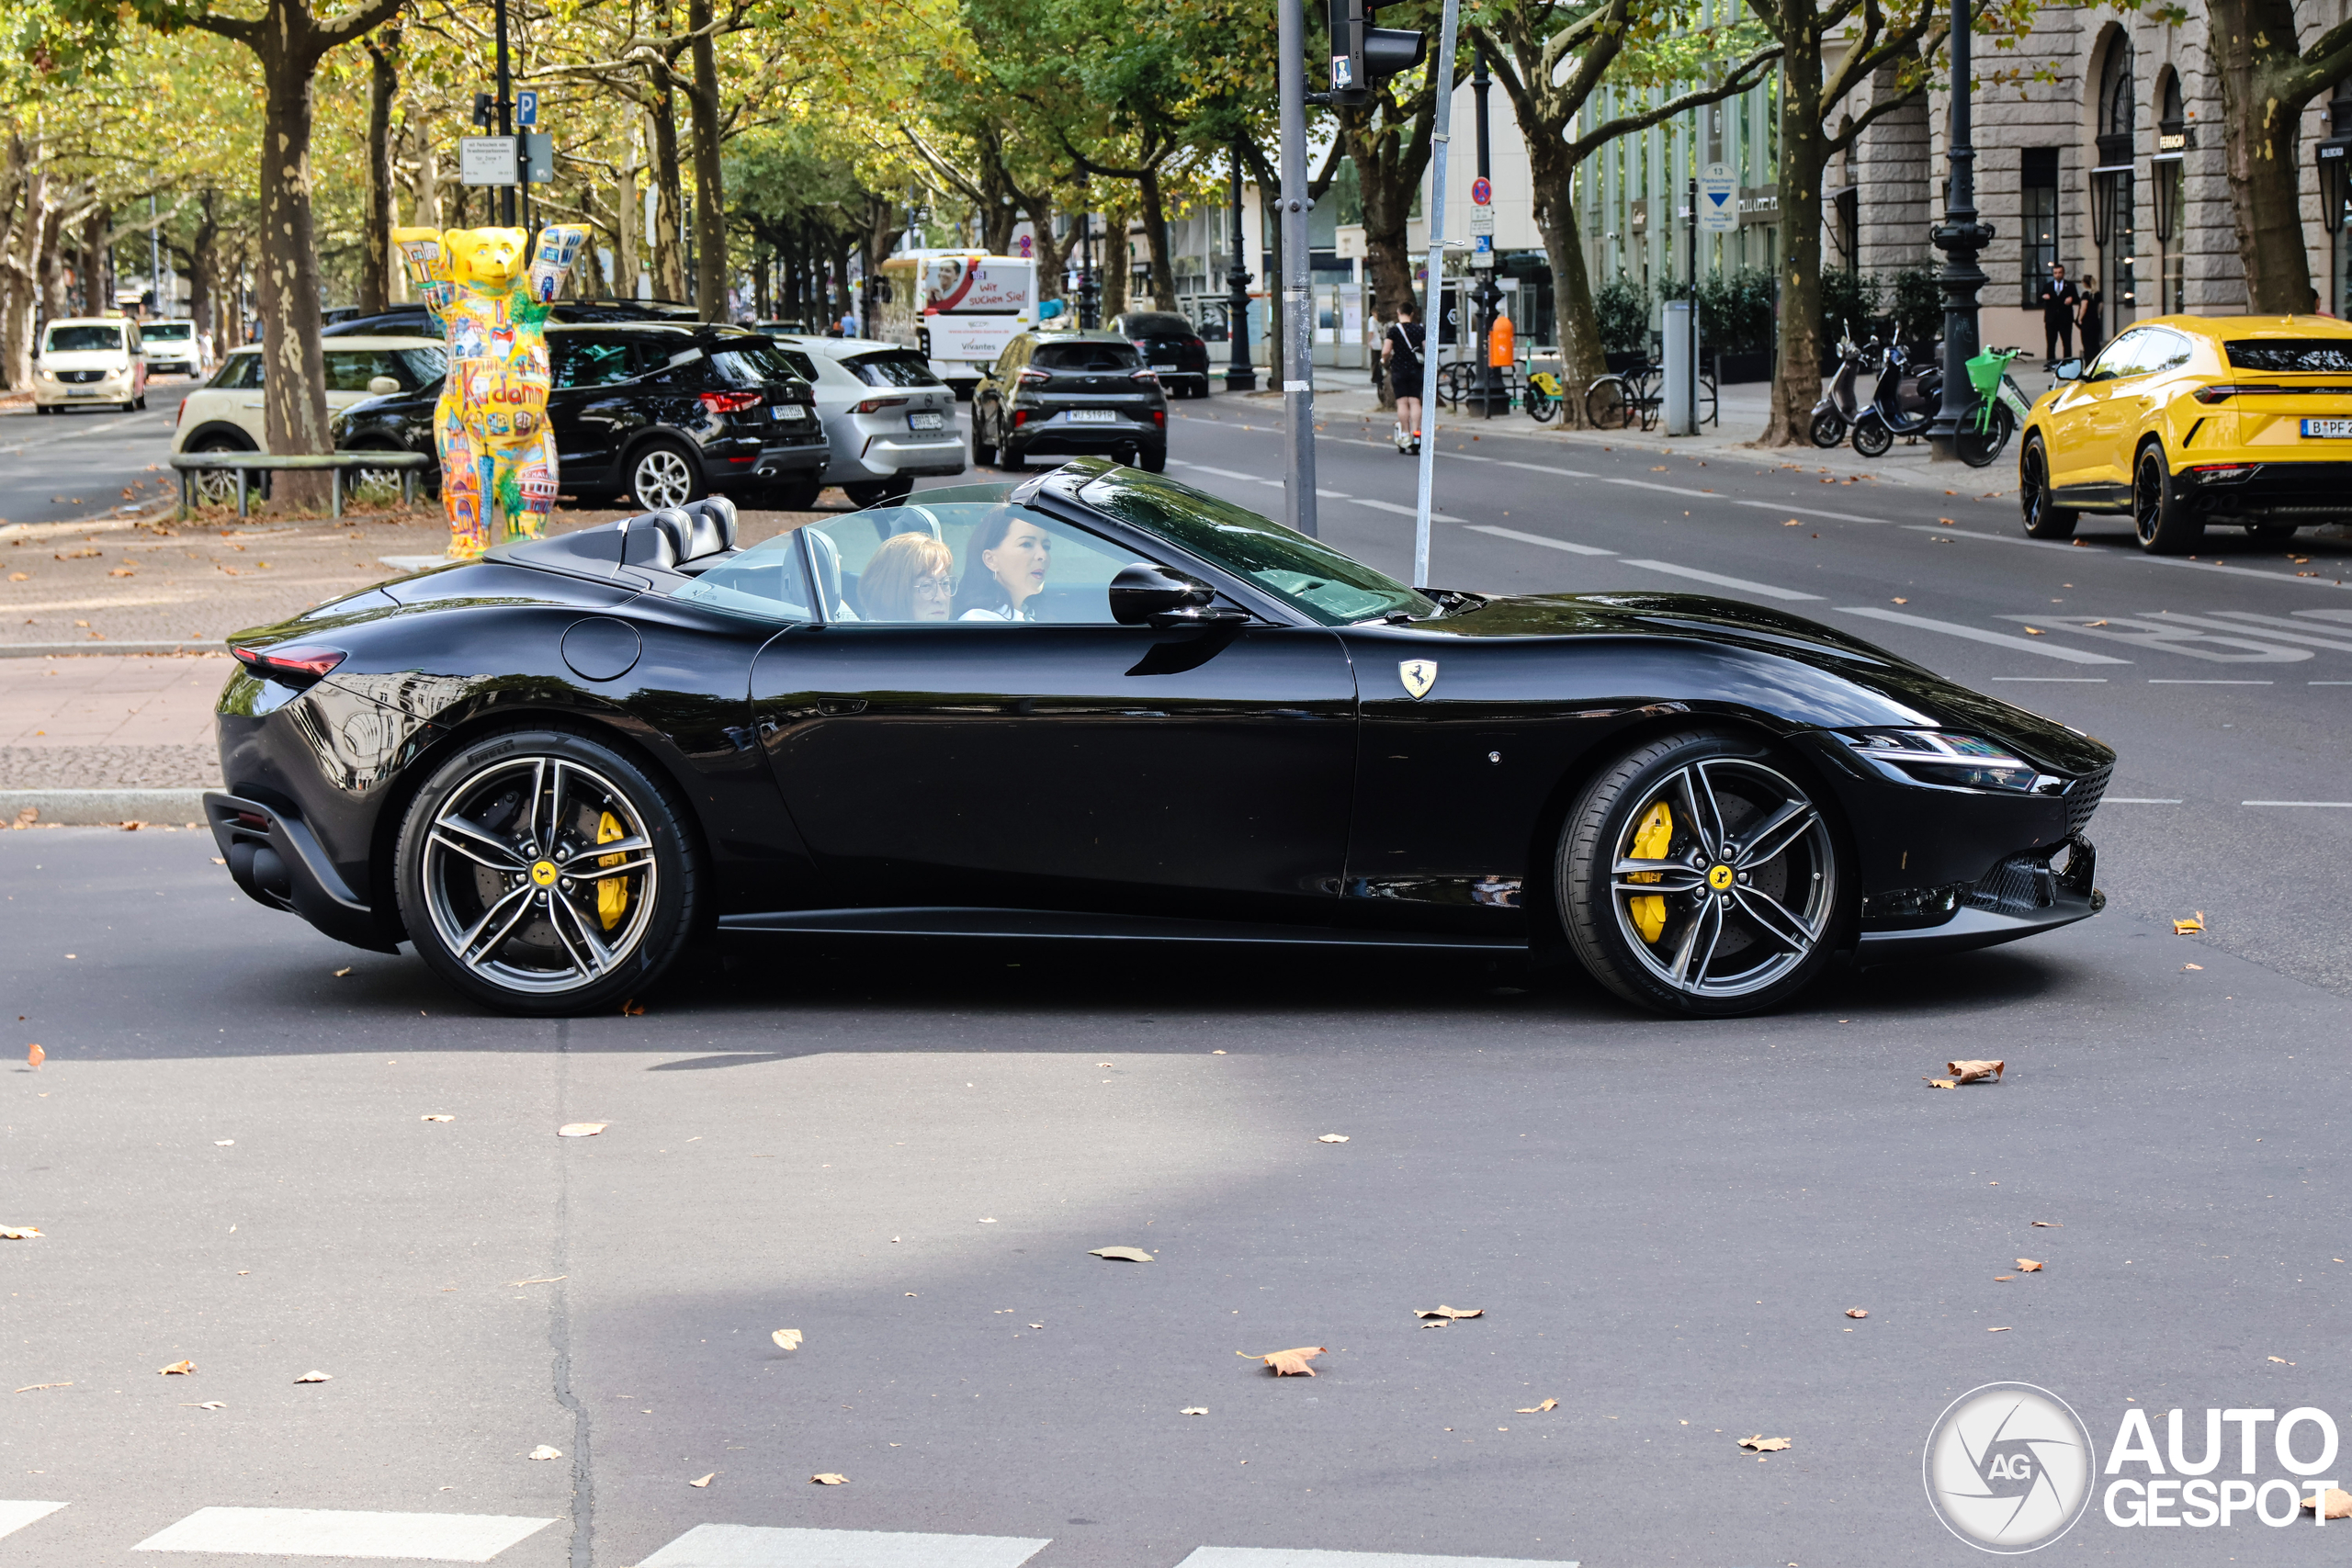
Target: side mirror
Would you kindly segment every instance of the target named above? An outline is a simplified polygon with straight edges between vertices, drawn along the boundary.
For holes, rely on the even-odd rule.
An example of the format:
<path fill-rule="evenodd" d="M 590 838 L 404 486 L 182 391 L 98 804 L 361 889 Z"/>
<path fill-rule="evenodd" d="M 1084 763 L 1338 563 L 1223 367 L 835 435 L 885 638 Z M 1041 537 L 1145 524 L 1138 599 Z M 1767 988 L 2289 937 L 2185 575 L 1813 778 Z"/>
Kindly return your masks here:
<path fill-rule="evenodd" d="M 2054 378 L 2061 381 L 2071 381 L 2080 379 L 2084 374 L 2085 361 L 2077 357 L 2062 361 L 2053 369 Z"/>
<path fill-rule="evenodd" d="M 1108 588 L 1109 605 L 1114 621 L 1124 626 L 1157 624 L 1159 617 L 1194 612 L 1185 619 L 1203 619 L 1198 614 L 1213 604 L 1214 589 L 1195 578 L 1146 562 L 1135 562 L 1121 569 Z"/>
<path fill-rule="evenodd" d="M 394 378 L 380 375 L 370 378 L 366 389 L 372 396 L 387 396 L 396 394 L 402 389 L 400 382 Z"/>

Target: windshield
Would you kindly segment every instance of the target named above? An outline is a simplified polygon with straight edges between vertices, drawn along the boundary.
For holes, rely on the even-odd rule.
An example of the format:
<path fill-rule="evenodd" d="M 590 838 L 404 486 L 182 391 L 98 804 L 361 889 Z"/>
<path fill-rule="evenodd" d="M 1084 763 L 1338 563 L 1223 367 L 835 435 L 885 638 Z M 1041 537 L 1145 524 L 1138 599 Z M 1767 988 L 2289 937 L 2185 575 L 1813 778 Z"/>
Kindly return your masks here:
<path fill-rule="evenodd" d="M 124 345 L 122 329 L 112 323 L 91 323 L 87 324 L 62 324 L 50 327 L 44 340 L 44 352 L 59 353 L 122 351 Z"/>
<path fill-rule="evenodd" d="M 184 321 L 149 323 L 142 328 L 142 338 L 147 342 L 187 342 L 192 339 L 194 323 Z"/>
<path fill-rule="evenodd" d="M 922 356 L 910 350 L 899 349 L 864 355 L 843 360 L 847 368 L 865 384 L 880 387 L 923 388 L 942 385 Z"/>
<path fill-rule="evenodd" d="M 710 352 L 709 359 L 719 379 L 732 386 L 759 387 L 768 383 L 813 378 L 813 370 L 804 355 L 763 343 Z"/>
<path fill-rule="evenodd" d="M 1131 338 L 1189 338 L 1196 335 L 1192 325 L 1184 317 L 1162 313 L 1132 314 L 1125 319 L 1125 335 Z"/>
<path fill-rule="evenodd" d="M 1142 361 L 1132 345 L 1126 343 L 1080 342 L 1043 344 L 1036 351 L 1032 363 L 1043 370 L 1104 372 L 1130 371 L 1142 368 Z"/>
<path fill-rule="evenodd" d="M 1167 479 L 1124 468 L 1091 480 L 1079 494 L 1100 511 L 1153 533 L 1269 592 L 1324 625 L 1334 626 L 1375 619 L 1398 610 L 1419 618 L 1437 614 L 1437 604 L 1413 589 L 1251 511 Z"/>

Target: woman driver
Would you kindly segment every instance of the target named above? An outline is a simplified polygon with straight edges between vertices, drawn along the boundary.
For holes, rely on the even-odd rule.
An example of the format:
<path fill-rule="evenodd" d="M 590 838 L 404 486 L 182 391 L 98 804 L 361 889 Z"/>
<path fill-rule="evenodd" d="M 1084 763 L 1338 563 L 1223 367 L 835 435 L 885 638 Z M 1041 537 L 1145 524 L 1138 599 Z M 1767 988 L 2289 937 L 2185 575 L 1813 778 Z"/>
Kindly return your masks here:
<path fill-rule="evenodd" d="M 1020 510 L 1007 506 L 1000 509 L 975 526 L 967 547 L 967 563 L 956 602 L 960 620 L 1030 621 L 1035 618 L 1027 606 L 1042 590 L 1050 565 L 1051 538 L 1042 526 Z"/>
<path fill-rule="evenodd" d="M 954 584 L 952 551 L 942 542 L 924 533 L 905 533 L 893 536 L 878 547 L 859 577 L 858 596 L 865 619 L 885 622 L 944 622 L 951 618 Z"/>

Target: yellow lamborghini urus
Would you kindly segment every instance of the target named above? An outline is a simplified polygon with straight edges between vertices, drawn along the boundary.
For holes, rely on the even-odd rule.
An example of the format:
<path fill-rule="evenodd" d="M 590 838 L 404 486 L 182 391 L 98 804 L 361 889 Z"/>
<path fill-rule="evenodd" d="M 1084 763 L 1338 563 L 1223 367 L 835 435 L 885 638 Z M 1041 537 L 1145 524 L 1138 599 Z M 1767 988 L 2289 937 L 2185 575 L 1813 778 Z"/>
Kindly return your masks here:
<path fill-rule="evenodd" d="M 2165 555 L 2193 548 L 2209 525 L 2243 526 L 2258 542 L 2283 542 L 2301 525 L 2352 520 L 2352 324 L 2317 316 L 2204 317 L 2177 314 L 2138 323 L 2109 343 L 2086 367 L 2073 360 L 2058 367 L 2062 384 L 2034 403 L 2018 457 L 2024 531 L 2036 539 L 2069 538 L 2082 513 L 2128 513 L 2143 549 Z"/>

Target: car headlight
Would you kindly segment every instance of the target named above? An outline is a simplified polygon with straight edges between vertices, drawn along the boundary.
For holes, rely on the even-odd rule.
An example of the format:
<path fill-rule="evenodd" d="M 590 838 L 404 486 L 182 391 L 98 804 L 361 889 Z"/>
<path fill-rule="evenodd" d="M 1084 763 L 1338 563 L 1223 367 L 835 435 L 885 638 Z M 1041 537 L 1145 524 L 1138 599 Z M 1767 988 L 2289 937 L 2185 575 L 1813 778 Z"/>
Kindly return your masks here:
<path fill-rule="evenodd" d="M 55 371 L 46 368 L 40 368 L 38 373 L 40 379 L 53 382 L 57 380 L 58 377 Z"/>
<path fill-rule="evenodd" d="M 1904 729 L 1875 729 L 1847 733 L 1840 738 L 1860 756 L 1897 781 L 1941 786 L 2052 795 L 2062 794 L 2072 781 L 2045 773 L 1999 743 L 1964 733 Z"/>

